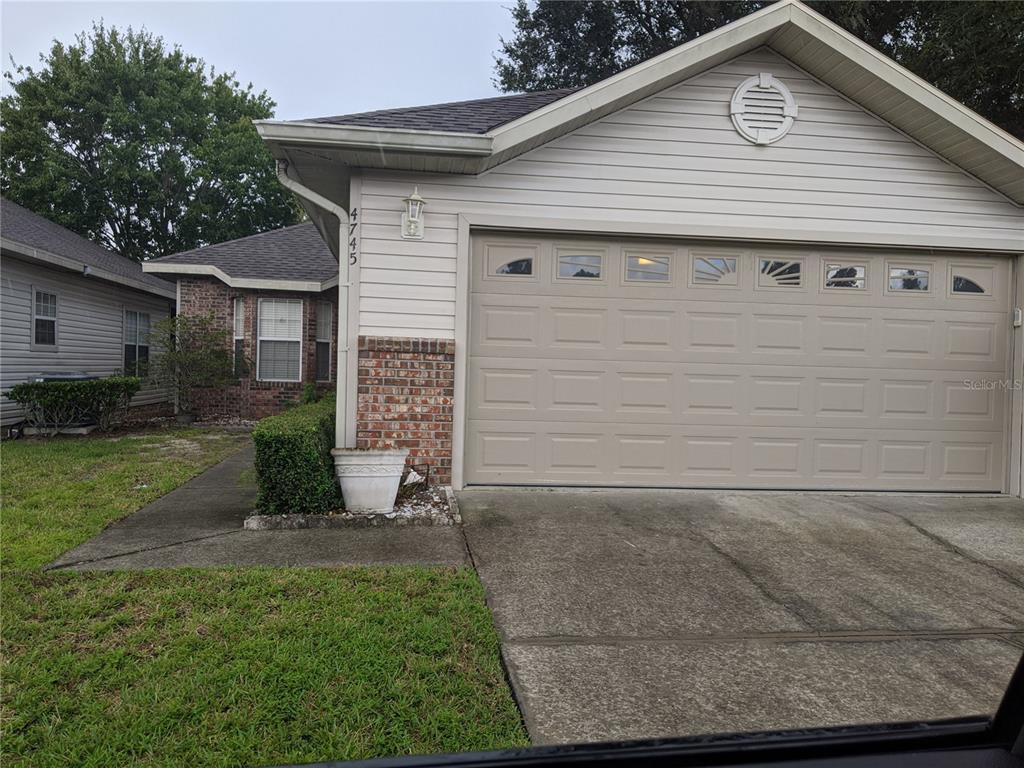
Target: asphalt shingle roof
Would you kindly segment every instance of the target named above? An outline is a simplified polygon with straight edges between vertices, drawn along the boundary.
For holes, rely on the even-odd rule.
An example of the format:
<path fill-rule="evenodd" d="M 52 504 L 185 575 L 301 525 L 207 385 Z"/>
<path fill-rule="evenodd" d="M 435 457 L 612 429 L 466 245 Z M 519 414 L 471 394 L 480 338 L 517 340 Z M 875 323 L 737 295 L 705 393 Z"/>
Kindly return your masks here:
<path fill-rule="evenodd" d="M 316 118 L 302 121 L 338 125 L 483 134 L 497 127 L 537 110 L 574 92 L 575 88 L 566 88 L 473 100 Z"/>
<path fill-rule="evenodd" d="M 153 263 L 215 266 L 230 277 L 255 279 L 309 281 L 323 281 L 337 275 L 338 269 L 337 261 L 312 222 L 305 222 L 300 224 L 167 256 L 152 260 Z"/>
<path fill-rule="evenodd" d="M 21 245 L 77 261 L 82 264 L 106 271 L 122 277 L 128 278 L 166 293 L 174 287 L 163 279 L 144 273 L 139 263 L 108 250 L 54 222 L 4 198 L 0 198 L 0 236 Z"/>

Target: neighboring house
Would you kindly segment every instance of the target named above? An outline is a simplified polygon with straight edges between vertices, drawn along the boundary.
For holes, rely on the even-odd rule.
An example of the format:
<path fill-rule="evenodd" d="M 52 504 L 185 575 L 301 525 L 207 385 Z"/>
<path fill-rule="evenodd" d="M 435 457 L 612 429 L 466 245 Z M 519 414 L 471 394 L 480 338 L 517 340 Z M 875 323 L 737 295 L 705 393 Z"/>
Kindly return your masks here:
<path fill-rule="evenodd" d="M 336 352 L 336 310 L 338 263 L 312 223 L 306 223 L 151 260 L 145 263 L 144 271 L 177 280 L 178 312 L 182 315 L 213 315 L 233 335 L 238 382 L 223 388 L 205 390 L 196 400 L 200 415 L 256 419 L 280 411 L 287 403 L 297 401 L 310 382 L 322 391 L 333 389 L 334 369 L 331 358 Z"/>
<path fill-rule="evenodd" d="M 14 385 L 48 373 L 83 373 L 92 376 L 107 376 L 123 372 L 145 377 L 150 354 L 149 331 L 152 324 L 174 313 L 174 285 L 144 273 L 138 263 L 114 253 L 4 198 L 0 203 L 0 300 L 0 389 L 4 394 Z M 170 413 L 171 405 L 168 390 L 145 383 L 131 403 L 136 415 Z M 0 396 L 0 417 L 5 428 L 22 420 L 21 406 Z"/>
<path fill-rule="evenodd" d="M 1024 305 L 1024 145 L 795 0 L 785 0 L 587 88 L 298 121 L 257 123 L 286 185 L 295 191 L 335 252 L 341 252 L 338 446 L 404 445 L 454 484 L 588 485 L 1020 492 L 1024 341 L 1016 308 Z M 426 203 L 418 217 L 415 188 Z"/>

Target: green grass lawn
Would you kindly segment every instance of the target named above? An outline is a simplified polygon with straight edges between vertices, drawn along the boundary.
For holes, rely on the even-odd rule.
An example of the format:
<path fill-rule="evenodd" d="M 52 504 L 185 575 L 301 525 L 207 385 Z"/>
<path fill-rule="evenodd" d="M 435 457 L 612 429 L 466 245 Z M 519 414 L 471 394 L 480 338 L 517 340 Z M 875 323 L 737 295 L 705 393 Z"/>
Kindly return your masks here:
<path fill-rule="evenodd" d="M 111 438 L 100 436 L 5 441 L 0 450 L 0 567 L 26 568 L 43 566 L 70 548 L 90 539 L 113 521 L 118 520 L 171 491 L 195 475 L 232 454 L 249 440 L 244 434 L 190 429 L 158 431 Z"/>
<path fill-rule="evenodd" d="M 38 567 L 230 453 L 238 446 L 238 437 L 210 437 L 193 430 L 107 440 L 103 438 L 5 443 L 2 449 L 2 640 L 3 728 L 0 764 L 42 766 L 135 764 L 144 765 L 235 766 L 508 747 L 528 743 L 501 670 L 498 643 L 479 581 L 471 570 L 438 568 L 230 569 L 79 574 L 41 571 Z"/>

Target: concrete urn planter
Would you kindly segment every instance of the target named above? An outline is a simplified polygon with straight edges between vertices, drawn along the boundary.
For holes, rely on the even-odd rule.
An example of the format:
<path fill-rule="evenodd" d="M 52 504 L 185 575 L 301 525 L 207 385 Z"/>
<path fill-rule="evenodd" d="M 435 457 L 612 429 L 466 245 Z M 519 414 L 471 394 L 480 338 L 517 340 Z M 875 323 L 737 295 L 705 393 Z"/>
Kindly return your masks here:
<path fill-rule="evenodd" d="M 334 459 L 336 476 L 339 482 L 347 512 L 355 514 L 376 514 L 392 512 L 409 449 L 366 450 L 362 449 L 336 448 L 331 452 Z"/>

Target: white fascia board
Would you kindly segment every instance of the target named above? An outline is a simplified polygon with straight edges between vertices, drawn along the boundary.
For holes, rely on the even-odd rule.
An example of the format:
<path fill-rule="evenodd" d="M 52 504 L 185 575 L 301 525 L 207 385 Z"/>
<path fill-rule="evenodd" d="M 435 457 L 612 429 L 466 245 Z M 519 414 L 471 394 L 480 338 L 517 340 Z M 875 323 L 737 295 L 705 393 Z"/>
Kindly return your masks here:
<path fill-rule="evenodd" d="M 480 134 L 332 125 L 297 121 L 258 120 L 253 122 L 263 141 L 297 145 L 336 146 L 347 149 L 367 149 L 422 154 L 455 155 L 475 157 L 486 157 L 492 154 L 492 140 L 489 136 Z"/>
<path fill-rule="evenodd" d="M 161 262 L 143 262 L 143 269 L 146 273 L 204 276 L 214 277 L 230 287 L 244 289 L 293 291 L 300 292 L 320 292 L 337 285 L 337 275 L 325 281 L 282 280 L 232 277 L 213 265 L 190 265 Z"/>
<path fill-rule="evenodd" d="M 21 257 L 47 265 L 61 268 L 80 273 L 87 267 L 89 271 L 88 277 L 122 285 L 140 291 L 170 299 L 175 298 L 175 290 L 169 286 L 165 289 L 156 287 L 142 281 L 118 274 L 79 260 L 60 255 L 10 240 L 6 238 L 0 238 L 0 246 L 4 250 L 14 253 Z"/>
<path fill-rule="evenodd" d="M 612 110 L 629 105 L 638 91 L 662 84 L 666 87 L 706 68 L 706 62 L 718 56 L 727 56 L 734 51 L 738 54 L 751 46 L 751 41 L 761 36 L 770 35 L 789 21 L 793 0 L 781 1 L 634 66 L 495 129 L 488 133 L 494 140 L 494 152 L 499 153 L 529 142 L 532 138 L 598 110 Z"/>
<path fill-rule="evenodd" d="M 898 90 L 909 99 L 928 109 L 941 119 L 953 125 L 1002 155 L 1008 160 L 1024 169 L 1024 143 L 859 39 L 798 1 L 791 4 L 791 22 L 851 61 Z"/>

